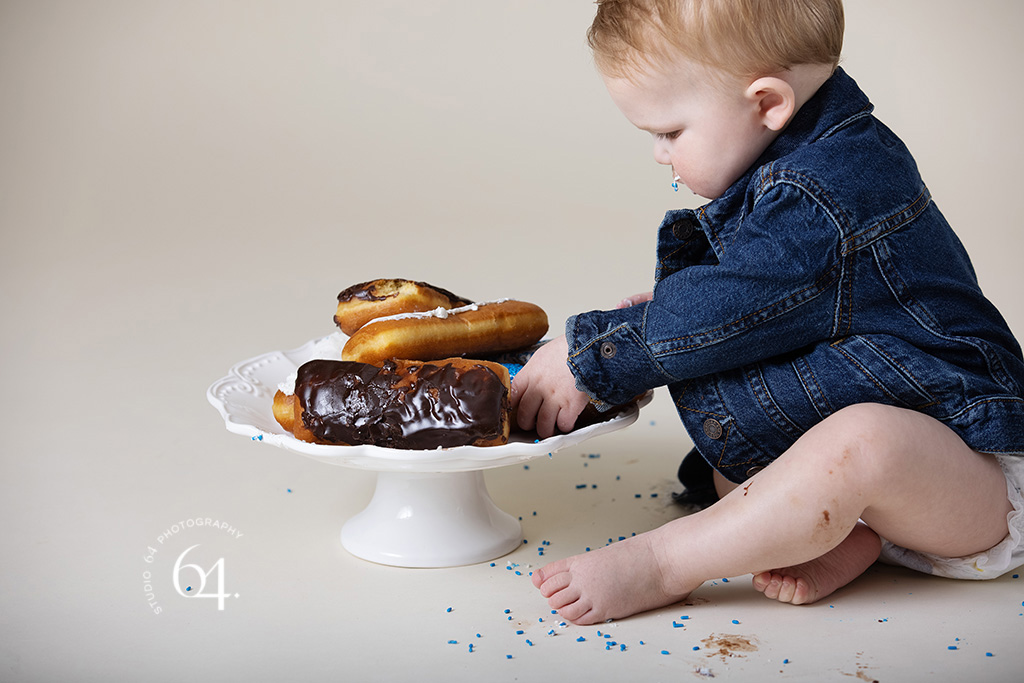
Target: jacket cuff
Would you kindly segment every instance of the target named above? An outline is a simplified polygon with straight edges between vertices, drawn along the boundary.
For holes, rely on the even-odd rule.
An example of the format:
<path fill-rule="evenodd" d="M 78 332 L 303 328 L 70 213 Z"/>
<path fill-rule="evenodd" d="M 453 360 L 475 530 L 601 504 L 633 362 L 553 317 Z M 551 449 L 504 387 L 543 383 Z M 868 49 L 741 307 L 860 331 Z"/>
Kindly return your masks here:
<path fill-rule="evenodd" d="M 645 391 L 672 381 L 651 355 L 642 337 L 643 322 L 648 303 L 610 311 L 594 311 L 575 315 L 566 320 L 566 340 L 568 344 L 568 365 L 576 380 L 576 388 L 587 394 L 598 409 L 603 410 L 629 402 Z"/>

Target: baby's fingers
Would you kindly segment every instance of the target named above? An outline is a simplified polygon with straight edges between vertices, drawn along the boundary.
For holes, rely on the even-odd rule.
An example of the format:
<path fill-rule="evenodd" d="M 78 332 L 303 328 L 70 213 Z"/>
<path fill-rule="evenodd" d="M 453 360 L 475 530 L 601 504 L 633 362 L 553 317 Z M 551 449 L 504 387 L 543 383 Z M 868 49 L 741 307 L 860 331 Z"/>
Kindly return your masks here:
<path fill-rule="evenodd" d="M 620 302 L 616 307 L 618 309 L 631 307 L 635 305 L 649 301 L 653 298 L 653 292 L 647 292 L 645 293 L 637 294 L 627 297 Z"/>
<path fill-rule="evenodd" d="M 528 431 L 532 430 L 536 423 L 536 417 L 540 408 L 541 402 L 538 392 L 529 390 L 529 378 L 519 373 L 512 384 L 511 405 L 516 414 L 517 423 L 521 429 Z"/>

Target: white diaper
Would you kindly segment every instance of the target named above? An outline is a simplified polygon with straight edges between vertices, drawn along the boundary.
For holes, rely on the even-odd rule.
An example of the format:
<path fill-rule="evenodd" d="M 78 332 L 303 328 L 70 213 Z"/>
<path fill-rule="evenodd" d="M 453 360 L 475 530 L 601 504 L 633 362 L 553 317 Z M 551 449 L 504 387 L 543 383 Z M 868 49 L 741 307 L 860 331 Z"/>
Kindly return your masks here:
<path fill-rule="evenodd" d="M 887 563 L 903 566 L 925 573 L 949 578 L 981 580 L 996 578 L 1024 564 L 1024 495 L 1021 490 L 1024 485 L 1024 456 L 1002 456 L 996 455 L 996 459 L 1000 464 L 1006 477 L 1008 496 L 1013 508 L 1007 515 L 1008 534 L 1002 541 L 987 551 L 964 557 L 948 558 L 927 553 L 910 550 L 893 544 L 883 538 L 880 560 Z"/>

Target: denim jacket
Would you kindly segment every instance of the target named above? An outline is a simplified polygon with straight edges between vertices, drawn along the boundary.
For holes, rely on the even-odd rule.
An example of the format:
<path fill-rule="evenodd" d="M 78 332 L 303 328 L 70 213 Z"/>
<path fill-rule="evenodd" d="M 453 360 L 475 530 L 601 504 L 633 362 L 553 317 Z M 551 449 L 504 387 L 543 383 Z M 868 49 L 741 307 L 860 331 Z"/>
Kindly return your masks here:
<path fill-rule="evenodd" d="M 600 407 L 621 403 L 656 386 L 667 385 L 682 421 L 699 452 L 728 479 L 739 483 L 776 458 L 809 428 L 846 405 L 873 402 L 915 409 L 942 421 L 976 451 L 1024 454 L 1024 363 L 1019 346 L 999 313 L 981 292 L 967 254 L 932 199 L 906 146 L 872 115 L 872 105 L 853 80 L 840 68 L 817 92 L 746 174 L 719 198 L 696 210 L 669 210 L 659 229 L 653 300 L 625 309 L 581 313 L 567 320 L 568 362 L 579 386 Z"/>

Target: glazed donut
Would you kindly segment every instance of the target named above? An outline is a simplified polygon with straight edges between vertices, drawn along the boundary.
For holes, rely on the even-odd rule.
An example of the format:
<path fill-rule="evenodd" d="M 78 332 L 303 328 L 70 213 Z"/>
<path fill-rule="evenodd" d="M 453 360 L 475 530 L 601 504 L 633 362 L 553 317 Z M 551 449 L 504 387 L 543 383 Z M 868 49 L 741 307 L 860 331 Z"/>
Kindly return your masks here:
<path fill-rule="evenodd" d="M 354 285 L 342 291 L 338 296 L 338 306 L 333 320 L 346 335 L 351 335 L 368 321 L 375 318 L 413 312 L 434 310 L 438 308 L 449 309 L 467 305 L 471 302 L 430 284 L 402 279 L 378 279 Z"/>
<path fill-rule="evenodd" d="M 425 361 L 458 356 L 480 357 L 527 347 L 538 341 L 548 330 L 547 317 L 543 309 L 533 304 L 515 300 L 503 300 L 465 306 L 449 310 L 439 309 L 424 313 L 413 313 L 380 318 L 370 321 L 353 334 L 343 348 L 342 359 L 374 364 L 393 358 L 413 359 Z"/>
<path fill-rule="evenodd" d="M 451 358 L 428 363 L 400 360 L 384 362 L 380 367 L 364 363 L 328 360 L 310 360 L 299 367 L 293 395 L 278 391 L 274 398 L 274 414 L 281 426 L 301 440 L 317 443 L 346 445 L 369 444 L 400 449 L 421 450 L 469 445 L 478 446 L 500 445 L 507 442 L 511 424 L 509 372 L 503 365 L 484 361 Z"/>

